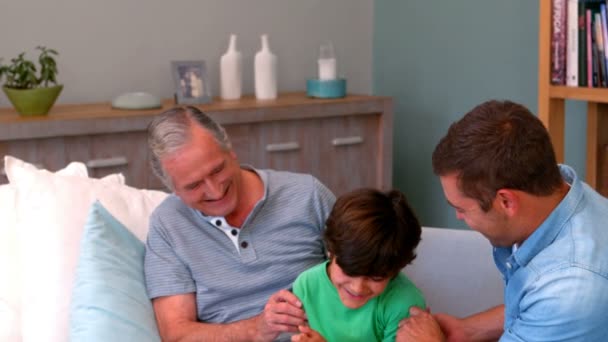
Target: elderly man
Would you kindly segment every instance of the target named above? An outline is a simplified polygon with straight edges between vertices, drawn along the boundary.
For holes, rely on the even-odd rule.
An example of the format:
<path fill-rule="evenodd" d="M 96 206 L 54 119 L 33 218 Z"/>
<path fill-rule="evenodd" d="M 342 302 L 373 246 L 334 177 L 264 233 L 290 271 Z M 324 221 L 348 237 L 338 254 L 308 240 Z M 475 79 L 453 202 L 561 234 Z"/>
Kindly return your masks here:
<path fill-rule="evenodd" d="M 447 202 L 455 208 L 457 217 L 485 236 L 494 246 L 494 260 L 505 281 L 505 304 L 466 318 L 460 319 L 444 314 L 433 315 L 423 310 L 411 309 L 411 318 L 402 321 L 397 341 L 489 341 L 605 341 L 608 337 L 608 246 L 608 200 L 583 183 L 569 166 L 557 165 L 549 135 L 541 122 L 523 106 L 507 101 L 489 101 L 478 106 L 449 128 L 447 135 L 440 141 L 433 154 L 433 170 L 439 176 Z"/>
<path fill-rule="evenodd" d="M 334 195 L 316 179 L 309 175 L 256 169 L 239 163 L 224 129 L 195 107 L 180 107 L 163 112 L 149 126 L 149 139 L 153 169 L 173 193 L 152 213 L 145 259 L 145 277 L 149 296 L 152 300 L 162 340 L 247 341 L 270 341 L 280 336 L 282 332 L 297 331 L 297 326 L 304 324 L 306 319 L 301 303 L 289 290 L 297 275 L 308 268 L 325 260 L 322 233 L 325 221 L 335 201 Z"/>

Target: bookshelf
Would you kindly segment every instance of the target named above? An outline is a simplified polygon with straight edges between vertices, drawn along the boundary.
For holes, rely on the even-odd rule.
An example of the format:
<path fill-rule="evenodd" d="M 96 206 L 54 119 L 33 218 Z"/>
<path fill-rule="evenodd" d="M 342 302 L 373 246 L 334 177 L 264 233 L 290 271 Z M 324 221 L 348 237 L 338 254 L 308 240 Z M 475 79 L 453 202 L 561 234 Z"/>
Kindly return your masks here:
<path fill-rule="evenodd" d="M 564 162 L 565 100 L 579 100 L 587 102 L 587 127 L 586 170 L 585 181 L 604 195 L 608 197 L 608 151 L 606 147 L 608 143 L 608 88 L 593 88 L 558 86 L 552 85 L 550 80 L 551 46 L 551 12 L 552 0 L 540 0 L 539 35 L 539 58 L 538 115 L 549 131 L 559 162 Z"/>

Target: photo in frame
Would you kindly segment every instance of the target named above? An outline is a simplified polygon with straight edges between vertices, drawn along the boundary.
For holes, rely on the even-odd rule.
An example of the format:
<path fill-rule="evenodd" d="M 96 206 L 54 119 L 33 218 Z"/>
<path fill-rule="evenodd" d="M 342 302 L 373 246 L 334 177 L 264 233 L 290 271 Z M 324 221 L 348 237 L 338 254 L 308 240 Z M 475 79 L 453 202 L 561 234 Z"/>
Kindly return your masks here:
<path fill-rule="evenodd" d="M 172 71 L 175 87 L 175 99 L 177 104 L 201 104 L 211 102 L 211 96 L 209 82 L 205 62 L 201 60 L 199 61 L 171 61 Z"/>

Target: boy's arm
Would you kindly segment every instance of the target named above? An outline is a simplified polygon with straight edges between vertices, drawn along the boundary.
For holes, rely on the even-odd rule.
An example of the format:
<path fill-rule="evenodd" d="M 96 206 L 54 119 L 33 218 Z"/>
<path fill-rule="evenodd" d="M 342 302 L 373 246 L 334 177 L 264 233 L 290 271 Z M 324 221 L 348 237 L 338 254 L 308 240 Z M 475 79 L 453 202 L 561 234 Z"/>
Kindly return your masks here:
<path fill-rule="evenodd" d="M 385 294 L 385 298 L 384 313 L 382 314 L 383 320 L 384 330 L 382 334 L 382 342 L 395 341 L 400 324 L 401 321 L 409 317 L 409 311 L 411 307 L 415 307 L 426 308 L 426 304 L 424 298 L 419 290 L 409 281 L 407 286 L 396 286 L 390 289 L 385 289 L 388 293 Z"/>

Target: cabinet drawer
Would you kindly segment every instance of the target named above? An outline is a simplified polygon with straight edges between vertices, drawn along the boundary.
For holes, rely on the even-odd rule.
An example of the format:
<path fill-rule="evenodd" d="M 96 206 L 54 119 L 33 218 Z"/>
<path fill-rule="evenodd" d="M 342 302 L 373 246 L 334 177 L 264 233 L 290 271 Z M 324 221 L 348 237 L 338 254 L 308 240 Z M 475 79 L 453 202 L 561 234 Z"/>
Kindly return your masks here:
<path fill-rule="evenodd" d="M 147 147 L 147 138 L 145 132 L 130 132 L 128 133 L 49 138 L 28 140 L 16 140 L 0 144 L 0 153 L 11 155 L 45 169 L 55 171 L 66 166 L 71 161 L 83 162 L 87 167 L 90 178 L 99 178 L 114 173 L 123 173 L 126 183 L 131 186 L 141 188 L 163 188 L 162 184 L 156 180 L 149 168 L 149 155 Z M 0 175 L 0 182 L 7 182 L 5 175 Z"/>
<path fill-rule="evenodd" d="M 87 166 L 90 178 L 100 178 L 113 173 L 122 173 L 125 177 L 126 184 L 139 188 L 158 188 L 149 167 L 149 154 L 147 146 L 147 137 L 145 132 L 126 132 L 128 133 L 105 134 L 71 137 L 65 137 L 66 150 L 70 160 L 82 161 Z"/>
<path fill-rule="evenodd" d="M 319 126 L 317 121 L 311 120 L 290 120 L 288 121 L 276 121 L 243 125 L 229 125 L 226 129 L 231 138 L 234 149 L 241 163 L 250 164 L 257 168 L 281 170 L 306 173 L 311 173 L 316 169 L 318 150 L 315 137 Z"/>
<path fill-rule="evenodd" d="M 380 143 L 379 138 L 380 114 L 369 114 L 318 119 L 277 121 L 245 125 L 232 125 L 224 127 L 229 135 L 240 162 L 250 164 L 254 167 L 305 173 L 309 173 L 317 177 L 337 195 L 361 187 L 383 187 L 379 182 L 383 160 L 380 156 Z"/>
<path fill-rule="evenodd" d="M 0 143 L 0 156 L 10 155 L 50 171 L 56 171 L 66 166 L 68 162 L 64 140 L 61 136 L 56 138 L 51 138 L 27 140 L 21 140 L 5 141 Z M 8 183 L 4 168 L 4 159 L 0 160 L 0 184 Z"/>
<path fill-rule="evenodd" d="M 331 118 L 320 120 L 320 131 L 317 138 L 319 145 L 319 156 L 318 177 L 337 195 L 362 187 L 369 187 L 380 188 L 379 177 L 382 167 L 382 160 L 380 150 L 380 139 L 379 135 L 380 115 L 365 115 Z"/>

